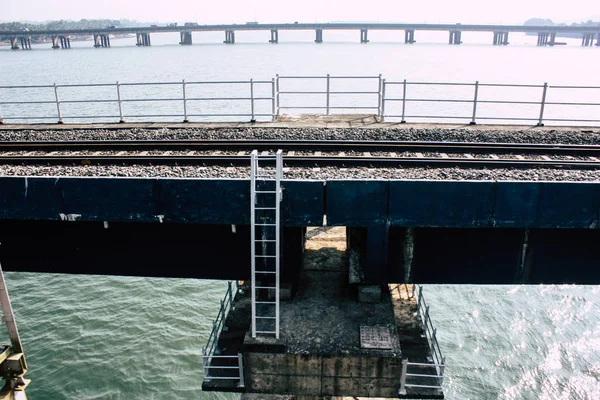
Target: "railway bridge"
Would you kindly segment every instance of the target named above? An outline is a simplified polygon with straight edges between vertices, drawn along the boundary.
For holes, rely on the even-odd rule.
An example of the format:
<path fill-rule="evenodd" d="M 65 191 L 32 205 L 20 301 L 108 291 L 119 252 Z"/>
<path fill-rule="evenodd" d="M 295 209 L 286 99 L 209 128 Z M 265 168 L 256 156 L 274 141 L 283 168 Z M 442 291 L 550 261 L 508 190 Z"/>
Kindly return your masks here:
<path fill-rule="evenodd" d="M 595 128 L 494 127 L 474 125 L 447 126 L 411 125 L 379 122 L 375 115 L 280 122 L 221 124 L 178 123 L 83 125 L 2 125 L 0 147 L 0 237 L 3 268 L 11 271 L 221 279 L 232 280 L 204 351 L 204 390 L 239 391 L 248 399 L 278 394 L 404 398 L 443 398 L 442 385 L 446 363 L 430 319 L 424 292 L 413 285 L 432 283 L 481 284 L 600 283 L 599 227 L 600 211 L 600 131 Z M 329 243 L 320 253 L 313 241 Z"/>

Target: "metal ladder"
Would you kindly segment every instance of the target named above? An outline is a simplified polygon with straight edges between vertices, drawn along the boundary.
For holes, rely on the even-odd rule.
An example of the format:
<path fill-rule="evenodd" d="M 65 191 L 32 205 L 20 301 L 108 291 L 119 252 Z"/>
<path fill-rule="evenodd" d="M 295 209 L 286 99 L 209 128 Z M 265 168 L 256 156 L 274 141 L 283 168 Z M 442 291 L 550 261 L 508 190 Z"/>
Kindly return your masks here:
<path fill-rule="evenodd" d="M 251 267 L 251 281 L 252 337 L 255 338 L 259 335 L 267 336 L 271 335 L 278 339 L 280 335 L 280 206 L 282 196 L 281 183 L 283 172 L 282 150 L 278 150 L 276 154 L 259 154 L 255 149 L 251 154 Z"/>

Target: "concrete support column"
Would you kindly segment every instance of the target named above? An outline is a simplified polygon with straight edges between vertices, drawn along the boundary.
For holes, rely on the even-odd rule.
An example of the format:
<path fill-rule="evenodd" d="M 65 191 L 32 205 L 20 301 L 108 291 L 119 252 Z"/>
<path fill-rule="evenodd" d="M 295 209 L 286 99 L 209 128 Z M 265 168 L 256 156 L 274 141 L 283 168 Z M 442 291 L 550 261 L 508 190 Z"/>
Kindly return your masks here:
<path fill-rule="evenodd" d="M 502 45 L 507 45 L 509 44 L 508 40 L 509 32 L 504 32 L 503 35 Z"/>
<path fill-rule="evenodd" d="M 599 31 L 596 36 L 596 46 L 599 46 L 600 48 L 600 31 Z"/>
<path fill-rule="evenodd" d="M 462 43 L 461 36 L 461 31 L 455 30 L 449 32 L 449 44 L 460 44 Z"/>
<path fill-rule="evenodd" d="M 553 32 L 549 34 L 548 45 L 553 46 L 556 44 L 556 32 Z"/>
<path fill-rule="evenodd" d="M 149 33 L 139 32 L 137 33 L 136 34 L 136 46 L 142 46 L 146 47 L 147 46 L 151 46 L 150 35 Z"/>
<path fill-rule="evenodd" d="M 192 32 L 183 31 L 185 32 L 180 32 L 180 44 L 183 45 L 192 45 Z"/>
<path fill-rule="evenodd" d="M 21 46 L 22 50 L 31 50 L 31 47 L 30 38 L 26 37 L 22 37 L 20 38 Z"/>
<path fill-rule="evenodd" d="M 409 43 L 410 44 L 415 43 L 414 36 L 414 30 L 410 29 L 405 31 L 405 43 Z"/>
<path fill-rule="evenodd" d="M 142 35 L 141 33 L 136 33 L 136 46 L 143 46 L 143 42 Z"/>
<path fill-rule="evenodd" d="M 372 285 L 386 282 L 387 277 L 388 259 L 389 226 L 377 226 L 373 227 L 347 227 L 347 242 L 349 253 L 351 275 L 355 276 L 354 283 L 358 280 L 362 284 Z"/>
<path fill-rule="evenodd" d="M 315 43 L 322 43 L 323 41 L 323 33 L 322 29 L 316 29 L 316 36 Z"/>
<path fill-rule="evenodd" d="M 12 37 L 10 38 L 11 48 L 13 50 L 17 50 L 19 49 L 18 42 L 18 38 L 16 37 Z"/>
<path fill-rule="evenodd" d="M 67 44 L 67 48 L 71 49 L 69 48 L 71 48 L 70 38 L 68 37 L 66 38 Z"/>
<path fill-rule="evenodd" d="M 101 40 L 101 39 L 100 35 L 96 34 L 93 35 L 94 41 L 93 47 L 94 46 L 96 48 L 102 47 Z"/>
<path fill-rule="evenodd" d="M 539 33 L 538 34 L 538 40 L 537 45 L 540 46 L 545 46 L 547 45 L 554 46 L 555 42 L 556 33 L 554 32 L 550 33 L 546 32 L 541 32 Z"/>
<path fill-rule="evenodd" d="M 591 46 L 593 46 L 593 43 L 595 34 L 593 33 L 584 33 L 583 35 L 582 42 L 582 46 L 586 47 Z"/>
<path fill-rule="evenodd" d="M 508 32 L 494 32 L 493 45 L 507 45 L 508 43 Z"/>
<path fill-rule="evenodd" d="M 278 30 L 274 29 L 271 29 L 271 39 L 268 41 L 271 43 L 278 43 Z"/>
<path fill-rule="evenodd" d="M 226 30 L 225 33 L 225 41 L 222 43 L 229 44 L 234 44 L 235 42 L 235 32 L 232 30 Z"/>
<path fill-rule="evenodd" d="M 57 36 L 52 36 L 52 48 L 54 49 L 58 49 L 60 48 L 59 41 L 59 37 Z M 96 35 L 94 35 L 94 42 L 96 38 Z"/>
<path fill-rule="evenodd" d="M 360 30 L 361 34 L 361 43 L 367 43 L 369 42 L 368 37 L 368 30 L 366 29 L 362 29 Z"/>

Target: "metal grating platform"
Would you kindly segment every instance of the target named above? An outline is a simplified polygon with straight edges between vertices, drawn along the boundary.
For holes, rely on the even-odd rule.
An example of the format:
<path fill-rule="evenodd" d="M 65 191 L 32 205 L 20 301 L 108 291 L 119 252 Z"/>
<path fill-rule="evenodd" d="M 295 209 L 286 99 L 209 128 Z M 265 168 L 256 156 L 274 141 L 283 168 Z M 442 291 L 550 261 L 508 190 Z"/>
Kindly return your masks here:
<path fill-rule="evenodd" d="M 368 349 L 392 349 L 392 344 L 390 332 L 390 328 L 387 326 L 360 326 L 360 334 L 361 348 Z"/>

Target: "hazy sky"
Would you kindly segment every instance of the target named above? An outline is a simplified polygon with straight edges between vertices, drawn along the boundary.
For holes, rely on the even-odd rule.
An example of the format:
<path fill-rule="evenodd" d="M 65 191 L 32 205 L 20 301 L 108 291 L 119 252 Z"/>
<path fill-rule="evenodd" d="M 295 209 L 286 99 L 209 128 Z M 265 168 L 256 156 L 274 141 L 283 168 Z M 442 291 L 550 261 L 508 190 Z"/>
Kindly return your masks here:
<path fill-rule="evenodd" d="M 4 21 L 24 20 L 35 21 L 68 19 L 72 20 L 102 18 L 120 19 L 126 18 L 147 22 L 176 22 L 195 21 L 199 23 L 243 23 L 247 21 L 272 22 L 304 22 L 355 21 L 457 23 L 493 23 L 520 24 L 530 17 L 549 18 L 556 22 L 571 22 L 591 19 L 600 20 L 599 0 L 494 0 L 344 0 L 203 0 L 102 0 L 98 1 L 84 0 L 1 0 L 0 19 Z"/>

